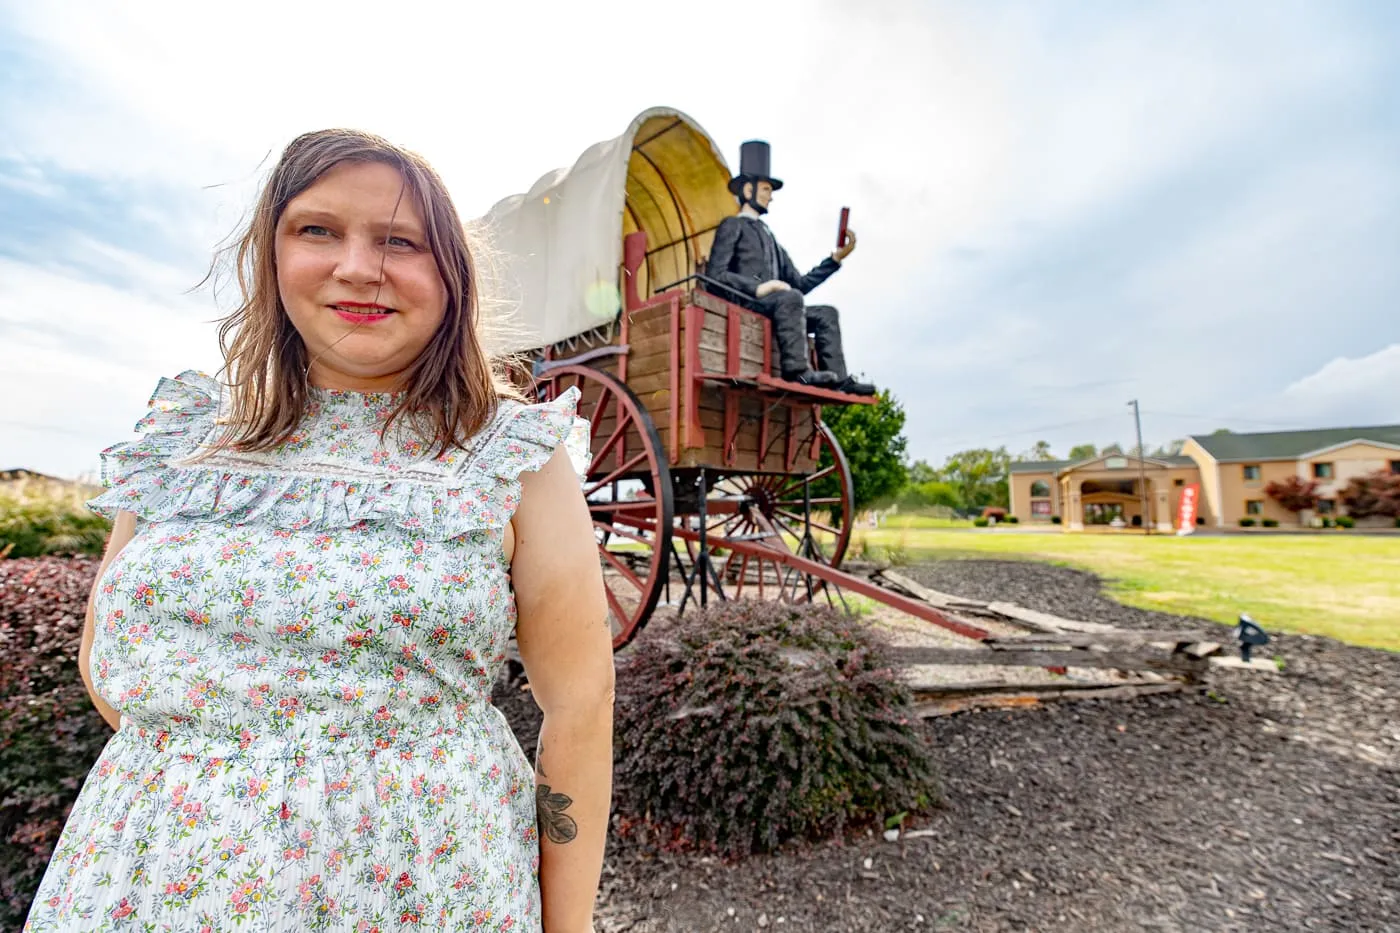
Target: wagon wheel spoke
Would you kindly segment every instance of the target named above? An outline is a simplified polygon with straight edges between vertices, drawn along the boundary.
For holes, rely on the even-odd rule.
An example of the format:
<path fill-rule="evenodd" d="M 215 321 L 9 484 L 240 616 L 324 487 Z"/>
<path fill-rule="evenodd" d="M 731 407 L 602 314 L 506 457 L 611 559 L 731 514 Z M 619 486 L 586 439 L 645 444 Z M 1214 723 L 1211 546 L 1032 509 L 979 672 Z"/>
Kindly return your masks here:
<path fill-rule="evenodd" d="M 807 500 L 812 506 L 837 504 L 843 501 L 840 497 L 811 497 Z M 804 500 L 801 498 L 793 499 L 780 499 L 775 501 L 777 505 L 787 506 L 791 508 L 798 508 L 804 506 Z"/>
<path fill-rule="evenodd" d="M 654 543 L 652 539 L 645 538 L 638 534 L 618 527 L 609 523 L 599 521 L 595 519 L 594 524 L 595 528 L 602 530 L 607 533 L 632 540 L 650 546 Z"/>
<path fill-rule="evenodd" d="M 642 451 L 604 477 L 585 489 L 585 497 L 594 494 L 598 489 L 624 477 L 647 459 L 647 451 Z"/>
<path fill-rule="evenodd" d="M 836 471 L 837 467 L 833 465 L 825 467 L 810 475 L 793 479 L 786 478 L 787 483 L 778 495 L 778 498 L 783 498 L 794 489 L 800 490 L 804 482 L 808 482 L 814 484 Z"/>
<path fill-rule="evenodd" d="M 588 472 L 590 476 L 602 468 L 601 464 L 614 449 L 626 433 L 630 420 L 619 419 L 619 423 L 601 448 L 595 448 Z"/>
<path fill-rule="evenodd" d="M 604 407 L 605 402 L 611 397 L 612 393 L 610 389 L 606 387 L 600 393 L 591 410 L 588 418 L 590 426 L 590 440 L 596 439 L 597 434 L 601 419 L 599 417 Z"/>
<path fill-rule="evenodd" d="M 574 387 L 580 394 L 579 413 L 589 421 L 590 457 L 581 488 L 589 507 L 599 551 L 599 557 L 615 649 L 622 647 L 634 636 L 656 607 L 670 567 L 673 513 L 669 466 L 654 425 L 637 396 L 607 370 L 566 363 L 549 372 L 544 388 L 555 397 Z"/>
<path fill-rule="evenodd" d="M 831 526 L 813 519 L 807 520 L 812 528 L 820 530 L 833 535 L 839 535 L 839 530 Z M 787 510 L 777 509 L 774 514 L 784 516 L 790 520 L 800 524 L 804 521 L 803 517 L 796 513 Z"/>

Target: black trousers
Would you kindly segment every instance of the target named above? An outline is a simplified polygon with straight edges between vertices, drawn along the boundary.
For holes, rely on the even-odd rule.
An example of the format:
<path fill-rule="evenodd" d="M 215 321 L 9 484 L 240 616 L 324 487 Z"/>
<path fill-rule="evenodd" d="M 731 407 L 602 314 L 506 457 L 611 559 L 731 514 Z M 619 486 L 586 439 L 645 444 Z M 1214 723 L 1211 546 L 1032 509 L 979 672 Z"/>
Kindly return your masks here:
<path fill-rule="evenodd" d="M 822 305 L 807 306 L 802 292 L 791 289 L 751 300 L 750 306 L 771 321 L 783 378 L 792 378 L 809 369 L 807 335 L 814 335 L 818 369 L 831 371 L 844 380 L 848 374 L 843 352 L 838 310 L 833 307 Z"/>

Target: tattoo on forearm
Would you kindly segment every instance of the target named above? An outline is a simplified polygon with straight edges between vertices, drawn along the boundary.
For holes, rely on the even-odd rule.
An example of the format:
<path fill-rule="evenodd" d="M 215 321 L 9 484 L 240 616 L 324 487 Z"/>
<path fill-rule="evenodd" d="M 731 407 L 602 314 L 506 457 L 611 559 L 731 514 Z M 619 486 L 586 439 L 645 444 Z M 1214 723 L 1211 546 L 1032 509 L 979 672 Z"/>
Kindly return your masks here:
<path fill-rule="evenodd" d="M 558 844 L 564 844 L 572 841 L 577 836 L 577 825 L 575 820 L 564 812 L 573 802 L 569 796 L 561 793 L 552 793 L 549 785 L 537 783 L 537 818 L 543 834 L 549 841 Z"/>

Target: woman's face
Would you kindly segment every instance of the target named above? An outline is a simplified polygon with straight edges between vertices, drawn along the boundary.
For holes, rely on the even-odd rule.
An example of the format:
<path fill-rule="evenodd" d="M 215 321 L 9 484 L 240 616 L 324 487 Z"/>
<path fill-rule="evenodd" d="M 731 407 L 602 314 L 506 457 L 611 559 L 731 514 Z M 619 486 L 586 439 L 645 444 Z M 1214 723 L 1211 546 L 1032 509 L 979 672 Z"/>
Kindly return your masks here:
<path fill-rule="evenodd" d="M 428 244 L 424 221 L 402 175 L 393 167 L 377 162 L 348 162 L 332 168 L 288 204 L 278 222 L 274 243 L 279 293 L 290 320 L 305 343 L 311 363 L 308 380 L 318 387 L 359 391 L 391 391 L 401 388 L 402 374 L 424 350 L 444 319 L 447 299 L 446 288 Z"/>

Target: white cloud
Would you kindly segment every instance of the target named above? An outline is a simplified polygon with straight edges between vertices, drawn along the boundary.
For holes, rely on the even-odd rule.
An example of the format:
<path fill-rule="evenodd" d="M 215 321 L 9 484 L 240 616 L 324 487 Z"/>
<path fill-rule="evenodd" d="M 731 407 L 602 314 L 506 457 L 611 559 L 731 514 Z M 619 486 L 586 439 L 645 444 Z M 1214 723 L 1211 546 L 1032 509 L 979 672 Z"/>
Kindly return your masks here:
<path fill-rule="evenodd" d="M 1360 358 L 1340 357 L 1331 360 L 1316 371 L 1288 385 L 1280 395 L 1289 419 L 1308 425 L 1346 426 L 1400 423 L 1400 342 Z"/>
<path fill-rule="evenodd" d="M 0 258 L 0 398 L 7 400 L 0 417 L 0 463 L 66 476 L 97 469 L 99 450 L 130 436 L 131 428 L 142 415 L 158 378 L 193 368 L 213 373 L 220 367 L 214 325 L 204 322 L 215 314 L 210 304 L 175 294 L 162 302 L 103 284 L 78 280 L 61 271 L 49 271 Z M 161 286 L 149 282 L 146 292 L 157 293 Z"/>

